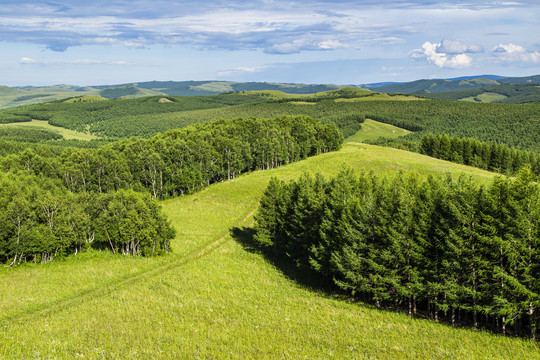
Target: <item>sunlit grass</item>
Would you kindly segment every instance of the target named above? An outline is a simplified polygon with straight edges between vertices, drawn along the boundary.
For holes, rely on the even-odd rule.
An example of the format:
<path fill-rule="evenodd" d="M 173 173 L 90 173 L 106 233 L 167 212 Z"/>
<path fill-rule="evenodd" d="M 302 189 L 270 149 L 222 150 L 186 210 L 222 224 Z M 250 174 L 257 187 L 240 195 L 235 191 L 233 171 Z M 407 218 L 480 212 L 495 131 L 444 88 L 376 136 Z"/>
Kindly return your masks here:
<path fill-rule="evenodd" d="M 362 128 L 354 135 L 346 139 L 347 142 L 362 142 L 366 140 L 374 140 L 380 137 L 392 138 L 396 138 L 410 133 L 410 131 L 388 124 L 375 121 L 370 119 L 366 119 L 362 124 Z"/>
<path fill-rule="evenodd" d="M 246 250 L 229 236 L 231 227 L 250 226 L 258 202 L 270 177 L 277 176 L 285 180 L 298 177 L 303 171 L 320 172 L 331 177 L 345 164 L 359 170 L 372 170 L 382 175 L 400 169 L 419 172 L 424 175 L 452 172 L 467 172 L 481 183 L 488 182 L 494 174 L 488 172 L 393 149 L 360 144 L 345 144 L 340 152 L 326 154 L 273 170 L 250 173 L 231 181 L 213 185 L 196 194 L 164 201 L 163 207 L 179 233 L 173 242 L 174 254 L 155 259 L 136 259 L 96 252 L 80 255 L 62 262 L 0 270 L 0 357 L 7 358 L 139 358 L 270 359 L 282 358 L 353 359 L 371 358 L 386 359 L 428 358 L 495 359 L 531 359 L 540 357 L 539 347 L 527 341 L 464 329 L 454 329 L 448 326 L 376 309 L 306 288 L 290 279 L 260 254 Z"/>
<path fill-rule="evenodd" d="M 478 95 L 460 99 L 462 101 L 466 101 L 473 102 L 478 101 L 475 99 L 478 99 L 485 103 L 491 103 L 491 102 L 503 100 L 507 98 L 508 97 L 502 94 L 490 92 L 485 92 L 483 93 Z"/>
<path fill-rule="evenodd" d="M 48 121 L 42 120 L 35 120 L 35 119 L 29 122 L 21 122 L 5 124 L 0 124 L 0 127 L 4 126 L 9 127 L 28 127 L 26 126 L 42 128 L 49 130 L 52 130 L 58 133 L 64 137 L 64 139 L 68 140 L 72 139 L 77 140 L 85 140 L 87 141 L 98 138 L 98 136 L 89 133 L 85 133 L 72 130 L 56 126 L 50 125 Z"/>

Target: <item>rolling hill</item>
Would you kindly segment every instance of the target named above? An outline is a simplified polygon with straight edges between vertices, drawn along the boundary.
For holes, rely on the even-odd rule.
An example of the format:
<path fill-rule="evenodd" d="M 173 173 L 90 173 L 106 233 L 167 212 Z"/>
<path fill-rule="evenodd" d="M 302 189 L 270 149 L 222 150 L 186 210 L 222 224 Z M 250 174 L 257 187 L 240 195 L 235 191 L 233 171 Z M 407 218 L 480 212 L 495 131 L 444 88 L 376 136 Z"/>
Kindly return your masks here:
<path fill-rule="evenodd" d="M 329 292 L 315 291 L 296 273 L 271 262 L 251 247 L 245 238 L 250 232 L 254 211 L 270 177 L 275 176 L 285 180 L 298 177 L 304 171 L 335 174 L 344 162 L 357 170 L 366 169 L 381 174 L 400 170 L 418 172 L 422 174 L 467 173 L 482 183 L 489 182 L 493 174 L 479 170 L 393 149 L 350 143 L 337 152 L 326 154 L 273 170 L 250 173 L 234 180 L 213 185 L 198 193 L 163 202 L 164 209 L 178 231 L 173 243 L 174 253 L 158 258 L 136 258 L 96 251 L 80 254 L 60 262 L 0 269 L 1 296 L 0 354 L 4 357 L 105 358 L 254 358 L 265 359 L 286 357 L 323 359 L 362 358 L 374 357 L 383 359 L 404 358 L 537 358 L 540 353 L 536 344 L 520 339 L 496 336 L 487 332 L 458 328 L 422 319 L 372 308 Z"/>
<path fill-rule="evenodd" d="M 482 102 L 513 103 L 517 103 L 536 102 L 540 101 L 540 85 L 536 84 L 529 84 L 513 85 L 504 84 L 468 90 L 461 90 L 449 92 L 431 93 L 429 91 L 425 91 L 416 92 L 415 95 L 438 99 L 456 100 Z"/>
<path fill-rule="evenodd" d="M 36 87 L 26 86 L 11 88 L 4 86 L 0 87 L 0 109 L 24 105 L 47 102 L 55 100 L 88 95 L 96 95 L 108 98 L 130 98 L 156 95 L 195 96 L 213 95 L 232 92 L 261 91 L 273 90 L 295 95 L 310 94 L 334 90 L 346 87 L 353 87 L 387 93 L 404 93 L 408 94 L 422 92 L 434 93 L 473 89 L 503 84 L 514 85 L 540 83 L 540 75 L 524 77 L 511 78 L 494 75 L 484 75 L 482 76 L 470 76 L 451 79 L 420 80 L 411 82 L 403 83 L 384 82 L 368 84 L 348 85 L 324 84 L 309 84 L 252 82 L 214 81 L 153 81 L 94 86 L 60 85 Z"/>
<path fill-rule="evenodd" d="M 477 77 L 464 77 L 452 79 L 428 79 L 420 80 L 404 83 L 397 83 L 380 86 L 367 87 L 375 91 L 389 93 L 401 93 L 410 94 L 451 92 L 455 91 L 475 89 L 504 84 L 509 85 L 534 84 L 540 84 L 540 74 L 535 76 L 502 78 L 497 76 Z"/>

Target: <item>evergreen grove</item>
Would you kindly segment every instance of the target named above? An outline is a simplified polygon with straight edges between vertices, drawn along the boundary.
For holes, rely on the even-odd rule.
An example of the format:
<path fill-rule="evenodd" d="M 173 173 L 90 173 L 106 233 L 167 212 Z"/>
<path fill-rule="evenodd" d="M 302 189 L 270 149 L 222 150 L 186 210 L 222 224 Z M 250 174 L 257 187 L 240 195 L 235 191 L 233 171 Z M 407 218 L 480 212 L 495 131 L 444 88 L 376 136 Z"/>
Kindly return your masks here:
<path fill-rule="evenodd" d="M 285 183 L 275 178 L 271 180 L 261 200 L 260 208 L 256 216 L 256 241 L 270 252 L 302 269 L 314 271 L 322 278 L 329 279 L 351 296 L 382 306 L 405 310 L 410 314 L 423 314 L 433 319 L 447 321 L 453 325 L 462 324 L 518 335 L 526 334 L 535 340 L 540 302 L 540 189 L 535 175 L 528 169 L 523 169 L 515 179 L 497 176 L 488 187 L 479 187 L 469 178 L 462 176 L 456 179 L 450 177 L 421 180 L 418 175 L 401 173 L 388 178 L 365 173 L 356 174 L 344 168 L 334 179 L 326 180 L 319 174 L 312 176 L 305 174 L 296 181 Z"/>
<path fill-rule="evenodd" d="M 131 255 L 153 256 L 169 251 L 170 240 L 174 237 L 174 230 L 163 215 L 157 199 L 194 192 L 212 183 L 236 177 L 240 173 L 256 169 L 269 169 L 314 155 L 338 149 L 341 145 L 343 137 L 335 125 L 325 125 L 311 118 L 300 116 L 270 119 L 240 119 L 219 121 L 167 132 L 149 139 L 131 138 L 97 148 L 83 149 L 66 148 L 59 156 L 46 147 L 28 148 L 17 154 L 11 154 L 0 159 L 0 208 L 6 209 L 0 216 L 0 262 L 10 265 L 28 261 L 47 262 L 56 256 L 76 253 L 90 247 Z"/>
<path fill-rule="evenodd" d="M 439 135 L 434 135 L 430 134 L 424 136 L 421 140 L 419 148 L 420 153 L 433 157 L 445 160 L 476 167 L 505 174 L 516 174 L 523 166 L 529 166 L 535 175 L 540 175 L 540 156 L 533 152 L 516 149 L 503 144 L 492 142 L 485 142 L 472 138 L 467 138 L 463 139 L 456 137 L 451 137 L 445 134 Z"/>

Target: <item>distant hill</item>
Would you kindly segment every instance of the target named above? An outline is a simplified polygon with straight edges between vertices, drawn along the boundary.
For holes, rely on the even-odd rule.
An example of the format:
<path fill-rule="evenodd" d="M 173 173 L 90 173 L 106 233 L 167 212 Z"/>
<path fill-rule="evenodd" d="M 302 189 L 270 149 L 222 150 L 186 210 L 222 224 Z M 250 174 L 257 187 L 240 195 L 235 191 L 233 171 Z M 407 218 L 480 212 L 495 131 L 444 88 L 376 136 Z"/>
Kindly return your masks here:
<path fill-rule="evenodd" d="M 499 85 L 475 89 L 453 91 L 451 92 L 431 93 L 425 90 L 414 93 L 414 95 L 437 99 L 457 100 L 479 102 L 515 103 L 540 102 L 540 85 L 536 84 L 524 84 L 516 85 L 502 84 L 504 85 Z"/>
<path fill-rule="evenodd" d="M 428 93 L 439 93 L 484 88 L 490 86 L 503 85 L 540 84 L 540 75 L 524 77 L 515 77 L 507 78 L 494 75 L 483 75 L 481 76 L 474 76 L 462 77 L 451 79 L 426 79 L 403 83 L 392 83 L 382 86 L 375 86 L 367 87 L 375 91 L 389 93 L 421 94 L 421 92 Z"/>
<path fill-rule="evenodd" d="M 540 75 L 514 78 L 509 78 L 496 75 L 483 75 L 479 76 L 468 76 L 449 79 L 426 79 L 403 83 L 391 82 L 382 82 L 369 84 L 347 85 L 323 84 L 305 84 L 257 82 L 205 81 L 155 81 L 93 86 L 65 85 L 65 84 L 50 86 L 36 87 L 28 86 L 12 88 L 5 86 L 0 86 L 0 109 L 23 105 L 27 105 L 83 96 L 100 96 L 106 98 L 132 98 L 159 95 L 184 96 L 197 96 L 250 91 L 280 91 L 285 93 L 298 95 L 319 93 L 349 87 L 372 90 L 378 92 L 393 93 L 416 94 L 420 95 L 478 89 L 500 85 L 513 85 L 540 84 Z"/>
<path fill-rule="evenodd" d="M 39 87 L 27 86 L 13 88 L 5 86 L 0 86 L 0 109 L 23 105 L 29 105 L 63 99 L 85 96 L 99 96 L 110 99 L 115 98 L 133 98 L 160 95 L 185 96 L 198 96 L 247 91 L 280 91 L 290 94 L 310 94 L 340 89 L 352 85 L 304 84 L 282 83 L 252 82 L 207 81 L 151 81 L 147 82 L 92 86 L 66 85 L 65 84 Z M 352 86 L 359 88 L 363 86 Z"/>
<path fill-rule="evenodd" d="M 133 98 L 160 95 L 165 93 L 132 86 L 112 86 L 100 89 L 93 87 L 83 87 L 75 85 L 53 85 L 55 86 L 33 87 L 29 86 L 13 88 L 5 86 L 0 86 L 0 109 L 18 106 L 35 104 L 70 98 L 79 98 L 82 96 L 100 96 L 104 98 Z"/>
<path fill-rule="evenodd" d="M 129 86 L 160 92 L 168 95 L 185 96 L 216 95 L 217 94 L 230 92 L 251 91 L 277 90 L 292 94 L 309 94 L 337 89 L 345 87 L 345 85 L 307 84 L 278 83 L 258 82 L 239 82 L 217 81 L 152 81 L 150 82 L 145 82 L 116 85 L 106 85 L 93 87 L 97 89 L 107 89 L 112 87 Z"/>

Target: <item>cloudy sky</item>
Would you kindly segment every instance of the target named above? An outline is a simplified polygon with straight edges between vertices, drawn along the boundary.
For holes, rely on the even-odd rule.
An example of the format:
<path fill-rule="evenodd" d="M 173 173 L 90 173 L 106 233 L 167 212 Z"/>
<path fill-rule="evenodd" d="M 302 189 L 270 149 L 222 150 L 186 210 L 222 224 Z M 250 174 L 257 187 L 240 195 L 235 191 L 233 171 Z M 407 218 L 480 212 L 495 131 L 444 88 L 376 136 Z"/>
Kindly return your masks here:
<path fill-rule="evenodd" d="M 523 76 L 540 74 L 540 0 L 499 1 L 491 0 L 458 1 L 372 0 L 309 0 L 285 1 L 263 0 L 200 0 L 196 1 L 152 0 L 54 0 L 48 1 L 0 0 L 0 86 L 61 84 L 93 85 L 160 80 L 215 80 L 355 84 L 391 81 L 408 81 L 424 78 L 447 78 L 468 75 L 493 74 L 508 76 Z"/>

